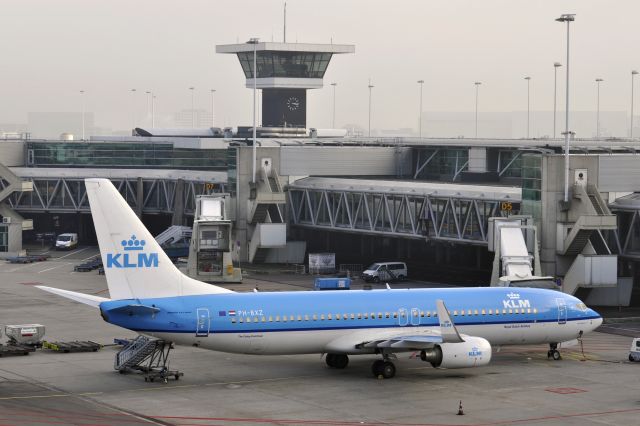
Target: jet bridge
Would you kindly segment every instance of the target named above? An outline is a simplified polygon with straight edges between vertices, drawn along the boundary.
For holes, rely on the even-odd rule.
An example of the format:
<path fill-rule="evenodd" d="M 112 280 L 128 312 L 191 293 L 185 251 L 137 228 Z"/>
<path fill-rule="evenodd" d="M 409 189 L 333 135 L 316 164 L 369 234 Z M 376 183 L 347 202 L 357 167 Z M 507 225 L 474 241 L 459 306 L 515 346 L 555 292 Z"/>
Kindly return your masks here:
<path fill-rule="evenodd" d="M 529 216 L 512 216 L 508 218 L 489 218 L 489 225 L 488 249 L 495 253 L 492 272 L 491 286 L 535 287 L 542 288 L 557 288 L 553 277 L 540 277 L 541 271 L 537 233 L 537 229 L 533 223 L 533 219 Z"/>

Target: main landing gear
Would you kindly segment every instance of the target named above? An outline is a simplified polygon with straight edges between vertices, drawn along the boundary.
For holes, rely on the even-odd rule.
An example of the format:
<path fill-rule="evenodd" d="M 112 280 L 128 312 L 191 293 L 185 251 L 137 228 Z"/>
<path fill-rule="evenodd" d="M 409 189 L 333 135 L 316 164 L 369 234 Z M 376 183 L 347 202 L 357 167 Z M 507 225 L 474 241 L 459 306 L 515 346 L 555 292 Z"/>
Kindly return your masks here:
<path fill-rule="evenodd" d="M 551 358 L 554 360 L 561 360 L 562 358 L 560 353 L 557 349 L 557 343 L 550 343 L 550 348 L 547 354 L 548 359 Z"/>
<path fill-rule="evenodd" d="M 393 362 L 390 361 L 388 357 L 385 356 L 384 359 L 374 361 L 372 365 L 372 374 L 377 378 L 382 377 L 386 379 L 389 379 L 394 377 L 396 373 L 396 368 Z"/>
<path fill-rule="evenodd" d="M 349 362 L 349 357 L 345 354 L 332 354 L 330 353 L 326 355 L 326 362 L 328 366 L 333 368 L 342 369 L 346 368 Z"/>

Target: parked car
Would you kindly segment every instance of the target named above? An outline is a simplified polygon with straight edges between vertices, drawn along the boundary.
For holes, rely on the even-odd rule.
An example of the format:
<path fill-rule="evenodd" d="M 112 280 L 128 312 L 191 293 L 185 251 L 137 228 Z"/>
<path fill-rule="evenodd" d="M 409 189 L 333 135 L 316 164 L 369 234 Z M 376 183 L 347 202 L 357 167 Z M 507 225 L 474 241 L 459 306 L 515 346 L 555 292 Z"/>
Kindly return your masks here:
<path fill-rule="evenodd" d="M 77 247 L 78 241 L 78 233 L 64 233 L 59 235 L 56 239 L 55 245 L 56 249 L 61 250 L 69 250 Z"/>
<path fill-rule="evenodd" d="M 640 338 L 633 338 L 629 354 L 629 361 L 633 362 L 636 361 L 640 361 Z"/>
<path fill-rule="evenodd" d="M 361 274 L 361 278 L 367 282 L 374 281 L 372 282 L 399 280 L 404 280 L 408 275 L 406 263 L 402 262 L 376 262 L 366 268 Z"/>

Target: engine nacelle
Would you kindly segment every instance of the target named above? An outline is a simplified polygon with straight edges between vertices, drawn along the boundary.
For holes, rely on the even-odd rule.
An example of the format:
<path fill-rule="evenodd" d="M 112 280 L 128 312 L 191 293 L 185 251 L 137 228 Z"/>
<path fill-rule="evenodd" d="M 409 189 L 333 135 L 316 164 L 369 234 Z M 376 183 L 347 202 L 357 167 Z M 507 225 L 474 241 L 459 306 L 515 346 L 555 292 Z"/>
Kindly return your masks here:
<path fill-rule="evenodd" d="M 483 366 L 490 362 L 492 354 L 492 349 L 490 343 L 484 338 L 478 337 L 464 336 L 465 341 L 460 343 L 443 343 L 436 345 L 431 349 L 421 351 L 420 357 L 423 361 L 431 363 L 432 366 L 438 368 L 463 368 Z"/>

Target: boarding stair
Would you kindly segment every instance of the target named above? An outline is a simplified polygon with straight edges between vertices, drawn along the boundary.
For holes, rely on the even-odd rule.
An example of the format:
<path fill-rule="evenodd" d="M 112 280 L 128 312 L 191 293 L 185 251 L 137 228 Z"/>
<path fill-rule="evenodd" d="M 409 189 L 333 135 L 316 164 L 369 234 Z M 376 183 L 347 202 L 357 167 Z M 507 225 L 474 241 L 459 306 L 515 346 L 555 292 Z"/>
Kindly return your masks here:
<path fill-rule="evenodd" d="M 182 241 L 190 239 L 192 234 L 192 227 L 173 225 L 168 228 L 164 231 L 156 236 L 155 239 L 158 244 L 162 246 L 169 245 Z"/>
<path fill-rule="evenodd" d="M 176 381 L 184 374 L 176 370 L 169 370 L 168 365 L 168 360 L 169 354 L 173 346 L 171 342 L 164 341 L 164 340 L 141 335 L 127 344 L 116 355 L 113 368 L 123 374 L 133 371 L 143 372 L 145 381 L 154 381 L 157 377 L 166 383 L 168 378 L 173 377 Z"/>

